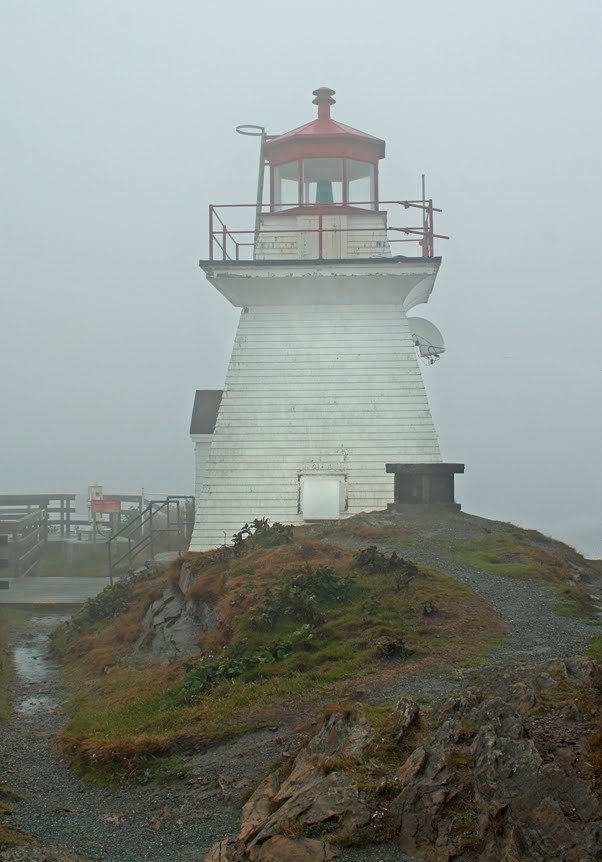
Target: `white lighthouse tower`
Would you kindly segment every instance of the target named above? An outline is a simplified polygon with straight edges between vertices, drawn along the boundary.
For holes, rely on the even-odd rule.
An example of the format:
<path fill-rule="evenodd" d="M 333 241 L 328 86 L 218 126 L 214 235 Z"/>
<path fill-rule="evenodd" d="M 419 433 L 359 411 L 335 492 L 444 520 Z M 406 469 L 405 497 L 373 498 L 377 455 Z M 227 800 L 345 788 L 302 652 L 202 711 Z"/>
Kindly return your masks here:
<path fill-rule="evenodd" d="M 191 429 L 197 455 L 196 520 L 191 550 L 205 550 L 227 542 L 243 523 L 258 517 L 295 524 L 318 519 L 339 519 L 364 511 L 386 508 L 394 499 L 394 475 L 384 465 L 440 465 L 441 456 L 416 352 L 433 357 L 444 350 L 437 329 L 421 319 L 406 316 L 409 310 L 428 301 L 441 260 L 434 256 L 433 201 L 379 201 L 378 165 L 386 150 L 384 141 L 332 119 L 333 90 L 321 88 L 313 92 L 319 115 L 312 122 L 280 136 L 261 135 L 261 163 L 258 202 L 241 210 L 233 206 L 210 208 L 210 259 L 199 262 L 210 283 L 242 313 L 223 391 L 198 391 Z M 269 167 L 269 202 L 263 203 L 263 167 Z M 233 230 L 232 224 L 239 212 L 248 213 L 247 225 Z"/>

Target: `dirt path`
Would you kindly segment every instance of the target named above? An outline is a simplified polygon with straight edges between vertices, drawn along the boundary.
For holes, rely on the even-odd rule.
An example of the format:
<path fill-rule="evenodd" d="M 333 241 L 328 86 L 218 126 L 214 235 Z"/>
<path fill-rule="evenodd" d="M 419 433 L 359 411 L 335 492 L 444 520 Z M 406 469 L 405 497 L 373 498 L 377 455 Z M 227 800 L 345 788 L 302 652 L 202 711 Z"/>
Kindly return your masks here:
<path fill-rule="evenodd" d="M 17 635 L 14 652 L 17 674 L 12 689 L 14 716 L 5 724 L 0 742 L 0 761 L 5 779 L 24 800 L 15 807 L 14 823 L 37 837 L 44 844 L 62 844 L 73 848 L 88 862 L 144 862 L 200 862 L 212 844 L 237 830 L 239 796 L 265 772 L 271 760 L 290 744 L 289 728 L 260 731 L 196 757 L 191 781 L 127 788 L 100 788 L 82 782 L 60 759 L 55 740 L 66 720 L 61 705 L 63 694 L 59 672 L 46 655 L 47 635 L 63 618 L 49 615 L 35 618 Z M 531 584 L 483 572 L 441 558 L 424 546 L 404 550 L 404 556 L 441 570 L 466 583 L 492 603 L 507 623 L 510 635 L 508 643 L 491 658 L 494 663 L 506 666 L 518 660 L 559 657 L 583 650 L 594 630 L 581 621 L 559 616 L 550 609 L 551 593 Z M 460 670 L 434 676 L 407 676 L 389 693 L 419 695 L 436 699 L 470 677 L 472 671 Z M 407 859 L 392 847 L 381 847 L 345 852 L 341 859 L 358 862 Z M 394 550 L 381 543 L 381 550 Z M 339 542 L 351 547 L 354 542 Z"/>

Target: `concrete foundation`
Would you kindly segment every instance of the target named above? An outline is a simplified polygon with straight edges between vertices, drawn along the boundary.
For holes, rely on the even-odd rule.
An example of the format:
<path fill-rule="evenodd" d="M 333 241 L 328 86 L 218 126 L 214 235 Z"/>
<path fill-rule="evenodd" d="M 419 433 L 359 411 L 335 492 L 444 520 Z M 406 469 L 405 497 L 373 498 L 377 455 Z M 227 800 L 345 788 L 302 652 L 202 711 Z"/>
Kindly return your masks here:
<path fill-rule="evenodd" d="M 402 511 L 408 508 L 412 510 L 434 508 L 450 508 L 461 509 L 460 505 L 455 502 L 454 474 L 464 473 L 465 465 L 456 463 L 396 463 L 386 465 L 386 472 L 394 474 L 394 503 L 388 506 L 389 511 Z"/>

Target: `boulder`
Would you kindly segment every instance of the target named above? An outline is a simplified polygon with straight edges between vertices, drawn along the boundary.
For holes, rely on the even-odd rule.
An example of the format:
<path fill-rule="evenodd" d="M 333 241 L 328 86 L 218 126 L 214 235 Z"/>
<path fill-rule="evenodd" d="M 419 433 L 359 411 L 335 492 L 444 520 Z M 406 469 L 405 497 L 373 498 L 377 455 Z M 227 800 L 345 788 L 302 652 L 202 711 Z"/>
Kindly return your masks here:
<path fill-rule="evenodd" d="M 393 781 L 399 785 L 400 789 L 406 786 L 416 778 L 422 770 L 427 760 L 427 753 L 423 747 L 419 746 L 407 759 L 405 762 L 394 774 Z"/>
<path fill-rule="evenodd" d="M 296 767 L 307 761 L 316 762 L 322 759 L 332 757 L 345 757 L 353 759 L 360 757 L 366 744 L 372 736 L 373 730 L 367 723 L 366 718 L 361 709 L 337 708 L 333 709 L 324 721 L 318 731 L 296 757 L 295 761 Z"/>
<path fill-rule="evenodd" d="M 416 724 L 419 716 L 419 706 L 413 701 L 406 698 L 402 698 L 396 703 L 395 711 L 398 716 L 398 721 L 397 730 L 395 736 L 395 742 L 399 744 L 406 735 L 409 730 Z"/>
<path fill-rule="evenodd" d="M 352 833 L 370 821 L 371 812 L 361 799 L 359 789 L 351 778 L 340 769 L 342 763 L 349 764 L 360 760 L 364 749 L 373 733 L 361 709 L 333 709 L 315 734 L 296 756 L 264 779 L 243 808 L 240 830 L 236 838 L 213 847 L 204 862 L 235 862 L 246 859 L 256 862 L 269 862 L 286 859 L 292 862 L 321 862 L 335 858 L 337 852 L 326 841 L 313 837 L 311 833 L 331 830 Z"/>
<path fill-rule="evenodd" d="M 251 849 L 248 856 L 249 862 L 300 862 L 326 862 L 335 858 L 338 854 L 334 849 L 320 840 L 304 838 L 293 839 L 280 835 L 274 835 L 264 843 Z"/>
<path fill-rule="evenodd" d="M 227 839 L 214 845 L 206 856 L 204 862 L 240 862 L 241 858 L 238 848 L 238 843 L 233 839 Z"/>

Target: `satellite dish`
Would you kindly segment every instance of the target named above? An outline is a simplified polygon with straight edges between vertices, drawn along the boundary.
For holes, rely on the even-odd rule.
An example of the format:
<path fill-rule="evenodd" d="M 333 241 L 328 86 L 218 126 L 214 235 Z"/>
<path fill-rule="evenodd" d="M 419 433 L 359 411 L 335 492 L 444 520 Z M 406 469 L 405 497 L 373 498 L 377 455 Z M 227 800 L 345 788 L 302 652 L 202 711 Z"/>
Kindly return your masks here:
<path fill-rule="evenodd" d="M 418 354 L 422 358 L 431 365 L 440 358 L 441 354 L 445 352 L 445 346 L 443 338 L 437 327 L 431 322 L 421 317 L 407 317 L 410 328 L 411 335 Z"/>

